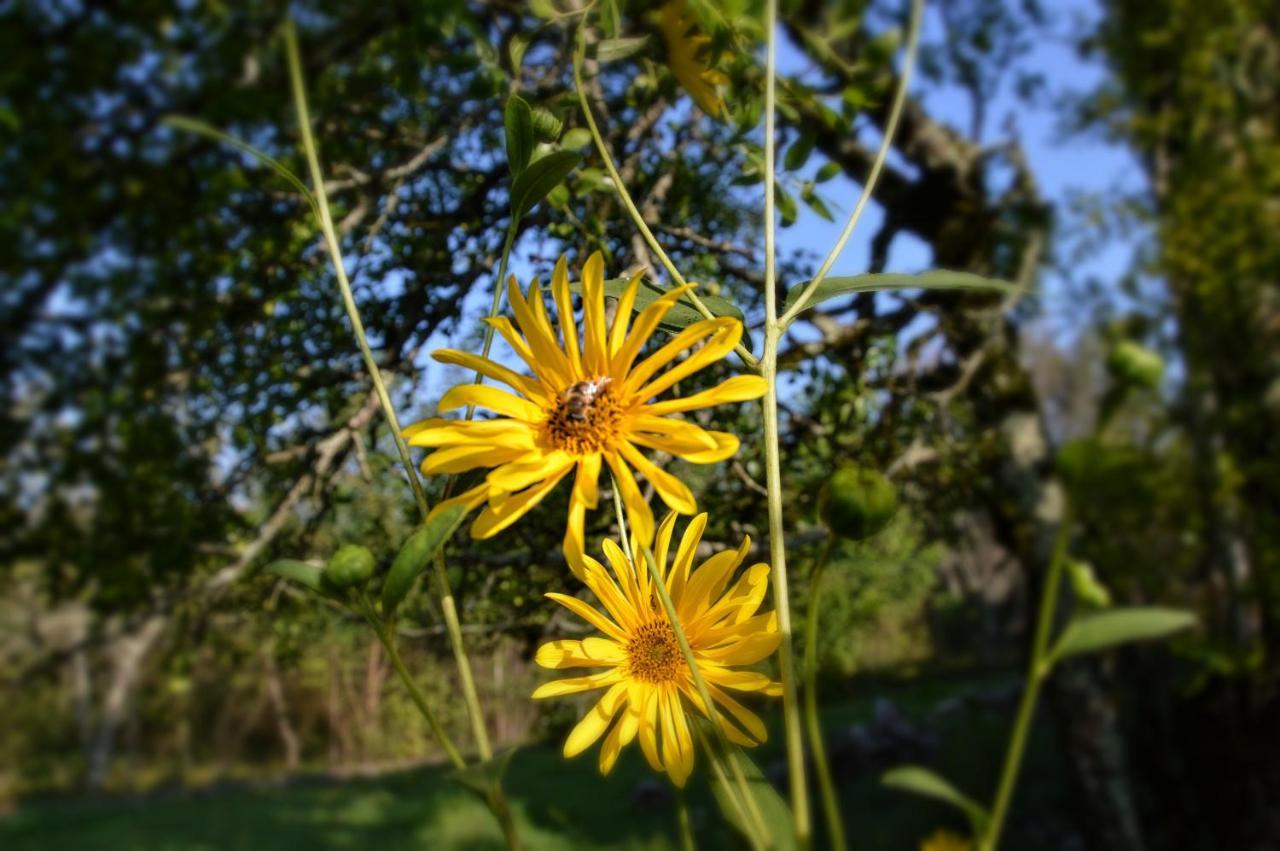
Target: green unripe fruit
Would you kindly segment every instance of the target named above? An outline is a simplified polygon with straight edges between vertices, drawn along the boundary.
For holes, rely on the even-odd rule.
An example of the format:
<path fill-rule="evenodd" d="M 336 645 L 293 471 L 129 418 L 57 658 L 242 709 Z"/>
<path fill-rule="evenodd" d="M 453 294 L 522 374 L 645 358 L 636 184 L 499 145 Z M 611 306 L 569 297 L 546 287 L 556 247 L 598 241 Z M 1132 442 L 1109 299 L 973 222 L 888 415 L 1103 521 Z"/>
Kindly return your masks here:
<path fill-rule="evenodd" d="M 1131 340 L 1122 340 L 1112 348 L 1107 357 L 1107 368 L 1115 381 L 1131 386 L 1152 389 L 1158 388 L 1163 377 L 1164 365 L 1162 358 L 1154 351 Z"/>
<path fill-rule="evenodd" d="M 544 142 L 553 142 L 558 139 L 563 129 L 563 122 L 555 115 L 543 107 L 536 107 L 532 113 L 532 126 L 539 139 Z"/>
<path fill-rule="evenodd" d="M 359 545 L 344 545 L 335 552 L 328 562 L 323 574 L 323 580 L 333 588 L 346 589 L 365 582 L 373 575 L 376 560 L 368 549 Z"/>
<path fill-rule="evenodd" d="M 875 534 L 889 524 L 896 512 L 898 503 L 896 491 L 891 483 L 878 471 L 848 464 L 836 471 L 824 485 L 819 495 L 818 506 L 820 517 L 834 534 L 852 540 L 862 540 Z"/>

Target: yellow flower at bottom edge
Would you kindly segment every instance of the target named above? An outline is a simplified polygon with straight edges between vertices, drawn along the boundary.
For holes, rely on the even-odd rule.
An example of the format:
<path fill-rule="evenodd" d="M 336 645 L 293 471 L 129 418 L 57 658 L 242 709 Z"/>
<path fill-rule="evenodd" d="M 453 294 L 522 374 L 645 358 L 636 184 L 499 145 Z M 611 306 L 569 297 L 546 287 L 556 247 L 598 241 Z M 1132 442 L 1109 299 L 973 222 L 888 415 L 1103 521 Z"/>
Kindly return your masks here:
<path fill-rule="evenodd" d="M 720 117 L 725 105 L 716 87 L 727 85 L 728 77 L 719 70 L 709 67 L 700 53 L 711 40 L 709 36 L 697 31 L 695 21 L 687 13 L 686 0 L 670 0 L 661 9 L 660 25 L 667 48 L 669 67 L 678 82 L 690 95 L 701 109 L 711 117 Z"/>
<path fill-rule="evenodd" d="M 639 449 L 645 447 L 701 464 L 721 461 L 736 453 L 740 441 L 732 434 L 707 429 L 670 415 L 760 397 L 768 387 L 761 376 L 735 376 L 713 388 L 686 397 L 653 401 L 680 381 L 725 357 L 738 343 L 744 330 L 737 318 L 721 317 L 692 323 L 644 359 L 639 356 L 661 321 L 688 287 L 666 292 L 630 319 L 639 293 L 640 276 L 634 277 L 619 298 L 613 323 L 606 323 L 603 262 L 598 252 L 587 260 L 582 275 L 582 339 L 575 322 L 565 258 L 560 259 L 553 274 L 552 292 L 559 315 L 559 335 L 553 328 L 537 282 L 525 296 L 512 276 L 507 289 L 518 328 L 506 317 L 493 320 L 492 325 L 533 372 L 528 377 L 478 355 L 447 349 L 433 353 L 435 360 L 465 367 L 507 385 L 516 392 L 470 383 L 452 388 L 439 401 L 441 413 L 473 404 L 498 413 L 498 418 L 470 421 L 433 418 L 408 427 L 404 433 L 411 445 L 434 448 L 421 465 L 425 474 L 460 473 L 479 468 L 493 468 L 481 484 L 436 506 L 435 512 L 458 502 L 472 508 L 489 503 L 470 528 L 474 538 L 495 536 L 533 508 L 567 475 L 575 473 L 564 545 L 566 558 L 577 575 L 583 572 L 585 512 L 598 506 L 598 478 L 603 465 L 610 467 L 626 506 L 629 523 L 647 544 L 652 540 L 655 520 L 631 470 L 639 471 L 673 512 L 692 515 L 697 510 L 693 494 L 681 480 L 653 464 Z"/>
<path fill-rule="evenodd" d="M 708 715 L 646 566 L 631 563 L 613 540 L 604 541 L 604 550 L 614 575 L 596 560 L 586 556 L 586 583 L 604 607 L 602 612 L 576 597 L 553 593 L 547 595 L 599 630 L 603 636 L 549 642 L 538 649 L 536 663 L 547 668 L 600 668 L 598 673 L 545 683 L 532 694 L 537 700 L 604 688 L 603 696 L 569 734 L 564 746 L 565 757 L 577 756 L 604 735 L 599 761 L 602 774 L 611 771 L 623 747 L 636 738 L 651 767 L 666 772 L 678 787 L 684 785 L 694 766 L 694 745 L 688 712 Z M 781 685 L 761 673 L 733 668 L 761 661 L 774 652 L 780 641 L 775 612 L 757 613 L 768 586 L 769 565 L 761 563 L 750 567 L 730 585 L 751 544 L 748 537 L 737 550 L 721 551 L 692 570 L 695 553 L 707 520 L 707 514 L 698 515 L 687 526 L 669 569 L 666 562 L 675 522 L 674 513 L 664 520 L 657 533 L 654 555 L 727 737 L 738 745 L 753 746 L 766 740 L 766 730 L 759 717 L 732 697 L 729 692 L 758 692 L 773 696 L 781 694 Z"/>
<path fill-rule="evenodd" d="M 921 842 L 919 847 L 920 851 L 972 851 L 973 845 L 970 840 L 945 829 L 939 829 Z"/>

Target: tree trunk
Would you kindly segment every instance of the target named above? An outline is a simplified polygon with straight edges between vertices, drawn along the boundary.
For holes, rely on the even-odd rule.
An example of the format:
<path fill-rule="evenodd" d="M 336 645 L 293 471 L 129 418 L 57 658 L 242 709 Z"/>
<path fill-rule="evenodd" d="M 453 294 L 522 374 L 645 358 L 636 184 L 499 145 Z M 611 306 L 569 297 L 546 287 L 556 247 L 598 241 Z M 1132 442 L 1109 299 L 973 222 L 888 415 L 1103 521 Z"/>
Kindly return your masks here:
<path fill-rule="evenodd" d="M 123 636 L 113 644 L 114 661 L 111 680 L 102 705 L 92 743 L 88 765 L 87 784 L 91 790 L 101 790 L 108 776 L 114 751 L 117 734 L 133 709 L 138 679 L 145 659 L 161 635 L 167 623 L 166 616 L 155 614 L 146 619 L 136 632 Z"/>

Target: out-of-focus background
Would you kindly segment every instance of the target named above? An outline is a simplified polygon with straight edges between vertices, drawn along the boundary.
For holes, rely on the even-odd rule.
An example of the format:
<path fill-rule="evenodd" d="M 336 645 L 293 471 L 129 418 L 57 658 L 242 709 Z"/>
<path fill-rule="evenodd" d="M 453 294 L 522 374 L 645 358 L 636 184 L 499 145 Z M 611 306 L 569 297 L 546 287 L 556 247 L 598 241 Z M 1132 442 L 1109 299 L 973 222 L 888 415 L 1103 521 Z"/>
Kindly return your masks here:
<path fill-rule="evenodd" d="M 824 723 L 851 835 L 860 848 L 911 849 L 938 827 L 964 828 L 950 810 L 882 788 L 879 774 L 904 761 L 934 766 L 979 799 L 990 796 L 1020 686 L 1035 598 L 1065 504 L 1078 526 L 1072 549 L 1121 602 L 1189 607 L 1200 621 L 1193 633 L 1064 665 L 1046 691 L 1005 841 L 1017 849 L 1280 848 L 1280 271 L 1280 33 L 1270 0 L 934 1 L 927 6 L 917 78 L 871 209 L 835 274 L 946 268 L 1005 278 L 1031 288 L 1024 298 L 912 290 L 826 302 L 797 325 L 783 347 L 785 475 L 798 612 L 818 545 L 813 494 L 835 464 L 850 460 L 888 473 L 903 506 L 885 533 L 838 551 L 821 598 Z M 165 126 L 165 115 L 190 115 L 260 147 L 303 174 L 279 38 L 284 3 L 37 2 L 0 3 L 0 376 L 0 846 L 7 848 L 489 848 L 500 841 L 481 805 L 449 781 L 438 750 L 366 626 L 260 572 L 273 557 L 325 558 L 340 542 L 361 541 L 387 560 L 416 522 L 306 205 L 286 184 L 237 150 Z M 603 248 L 612 274 L 654 260 L 633 231 L 583 130 L 569 74 L 574 2 L 294 3 L 317 134 L 357 297 L 405 421 L 428 415 L 445 387 L 467 376 L 429 361 L 433 347 L 476 347 L 509 211 L 501 106 L 513 90 L 560 122 L 546 143 L 584 152 L 584 164 L 522 223 L 513 268 L 522 281 Z M 590 60 L 591 92 L 626 182 L 685 274 L 740 304 L 757 328 L 761 313 L 759 33 L 735 22 L 760 17 L 753 3 L 690 4 L 729 83 L 720 121 L 698 112 L 669 72 L 655 8 L 641 2 L 607 3 L 607 22 L 626 49 Z M 573 587 L 558 551 L 566 492 L 496 540 L 457 547 L 450 566 L 492 731 L 502 745 L 518 745 L 508 786 L 531 848 L 662 848 L 674 842 L 671 794 L 632 753 L 603 781 L 589 756 L 565 763 L 558 747 L 579 706 L 533 704 L 535 644 L 575 633 L 541 594 Z M 783 282 L 805 281 L 832 243 L 871 166 L 899 70 L 905 2 L 782 3 L 780 146 Z M 749 436 L 734 462 L 673 469 L 695 484 L 713 542 L 766 537 L 757 405 L 716 410 L 715 426 Z M 400 627 L 407 663 L 463 741 L 467 727 L 439 616 L 420 592 Z M 704 791 L 694 786 L 692 816 L 708 848 L 731 843 Z M 776 778 L 781 770 L 776 720 L 758 761 Z M 604 511 L 593 517 L 593 540 L 611 529 Z"/>

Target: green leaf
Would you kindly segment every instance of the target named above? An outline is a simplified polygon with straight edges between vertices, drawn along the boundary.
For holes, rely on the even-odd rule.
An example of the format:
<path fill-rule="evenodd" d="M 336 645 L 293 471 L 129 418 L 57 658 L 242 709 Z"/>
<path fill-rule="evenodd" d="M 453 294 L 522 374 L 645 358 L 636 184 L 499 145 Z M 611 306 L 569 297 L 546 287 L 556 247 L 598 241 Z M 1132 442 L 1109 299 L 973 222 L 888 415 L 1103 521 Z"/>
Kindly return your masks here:
<path fill-rule="evenodd" d="M 384 581 L 381 592 L 383 619 L 390 619 L 406 596 L 417 578 L 426 568 L 428 564 L 461 523 L 467 512 L 466 505 L 456 504 L 437 513 L 409 537 L 397 555 Z"/>
<path fill-rule="evenodd" d="M 204 122 L 188 117 L 176 115 L 168 115 L 163 119 L 163 123 L 180 130 L 196 134 L 230 146 L 250 155 L 273 170 L 290 184 L 301 194 L 311 207 L 314 214 L 319 218 L 319 210 L 315 197 L 307 186 L 300 178 L 284 165 L 258 148 L 219 130 Z"/>
<path fill-rule="evenodd" d="M 835 162 L 826 162 L 818 171 L 815 176 L 815 183 L 822 183 L 830 180 L 841 173 L 841 165 Z"/>
<path fill-rule="evenodd" d="M 1026 292 L 1023 288 L 1006 281 L 984 277 L 969 273 L 938 269 L 917 274 L 885 273 L 825 278 L 804 306 L 806 310 L 826 300 L 855 293 L 881 291 L 913 289 L 954 290 L 991 290 L 1008 293 Z M 784 311 L 789 310 L 809 283 L 805 282 L 792 287 L 787 294 Z"/>
<path fill-rule="evenodd" d="M 491 800 L 500 787 L 516 748 L 505 749 L 495 754 L 488 760 L 468 765 L 460 769 L 455 769 L 446 775 L 449 779 L 474 792 L 485 800 Z"/>
<path fill-rule="evenodd" d="M 520 219 L 542 200 L 551 189 L 561 183 L 573 170 L 582 158 L 577 152 L 560 150 L 552 152 L 530 164 L 523 173 L 516 177 L 511 189 L 511 203 L 513 215 Z"/>
<path fill-rule="evenodd" d="M 517 177 L 522 174 L 528 166 L 535 144 L 532 109 L 519 95 L 512 94 L 507 100 L 504 110 L 504 123 L 508 163 L 512 174 Z"/>
<path fill-rule="evenodd" d="M 333 593 L 323 582 L 322 578 L 324 570 L 323 566 L 297 560 L 287 559 L 281 559 L 271 563 L 265 568 L 265 572 L 298 584 L 309 590 L 327 597 L 332 597 Z"/>
<path fill-rule="evenodd" d="M 796 171 L 802 168 L 807 161 L 816 143 L 816 137 L 813 133 L 805 132 L 788 148 L 784 158 L 784 168 L 790 171 Z"/>
<path fill-rule="evenodd" d="M 695 306 L 687 293 L 674 304 L 658 325 L 668 331 L 677 331 L 706 318 Z M 698 294 L 704 305 L 716 316 L 729 316 L 744 322 L 743 312 L 726 299 L 708 294 Z M 648 280 L 641 280 L 633 311 L 639 312 L 668 291 Z M 630 278 L 613 278 L 604 280 L 605 295 L 619 299 L 629 283 Z M 570 281 L 570 289 L 581 296 L 581 281 Z"/>
<path fill-rule="evenodd" d="M 739 749 L 735 747 L 730 750 L 730 758 L 738 761 L 746 777 L 748 791 L 756 803 L 772 841 L 768 846 L 778 851 L 787 851 L 796 847 L 791 811 L 786 802 L 766 779 L 760 769 Z M 727 821 L 736 829 L 749 838 L 754 834 L 743 821 L 744 816 L 738 803 L 738 787 L 726 765 L 724 781 L 717 773 L 710 773 L 710 783 L 715 799 Z"/>
<path fill-rule="evenodd" d="M 795 223 L 797 216 L 797 207 L 794 199 L 791 194 L 782 188 L 780 184 L 775 184 L 775 198 L 782 225 L 785 227 Z"/>
<path fill-rule="evenodd" d="M 951 805 L 959 809 L 968 817 L 975 835 L 982 833 L 990 816 L 984 807 L 957 789 L 948 781 L 931 770 L 922 766 L 908 765 L 891 769 L 882 776 L 882 783 L 887 786 L 937 800 Z"/>
<path fill-rule="evenodd" d="M 593 139 L 589 129 L 579 127 L 571 129 L 565 133 L 560 143 L 562 148 L 568 150 L 577 150 L 592 144 Z"/>
<path fill-rule="evenodd" d="M 648 36 L 613 38 L 600 41 L 597 47 L 597 59 L 602 64 L 627 58 L 640 52 L 645 48 L 649 40 Z"/>
<path fill-rule="evenodd" d="M 1124 607 L 1084 616 L 1071 621 L 1061 635 L 1050 655 L 1054 661 L 1071 656 L 1093 652 L 1131 642 L 1158 639 L 1191 627 L 1196 623 L 1196 617 L 1189 611 L 1158 607 Z"/>

